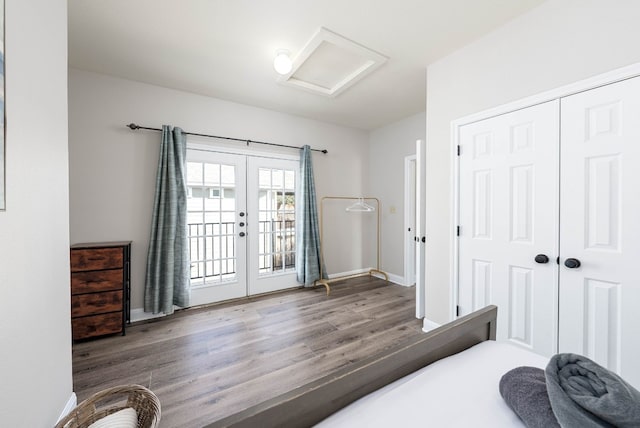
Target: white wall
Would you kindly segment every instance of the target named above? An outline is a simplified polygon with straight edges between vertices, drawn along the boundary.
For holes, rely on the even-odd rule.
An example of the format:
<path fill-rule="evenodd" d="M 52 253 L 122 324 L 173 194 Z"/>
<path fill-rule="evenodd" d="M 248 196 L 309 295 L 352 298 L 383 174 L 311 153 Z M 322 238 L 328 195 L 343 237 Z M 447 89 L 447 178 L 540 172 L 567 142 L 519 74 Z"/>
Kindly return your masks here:
<path fill-rule="evenodd" d="M 404 162 L 406 156 L 416 154 L 416 139 L 425 139 L 425 113 L 422 112 L 371 132 L 369 140 L 369 171 L 368 194 L 378 197 L 382 204 L 381 217 L 381 269 L 394 277 L 404 277 Z"/>
<path fill-rule="evenodd" d="M 454 226 L 451 221 L 450 195 L 450 123 L 457 118 L 538 93 L 623 66 L 640 61 L 638 42 L 640 38 L 640 2 L 633 0 L 550 0 L 470 45 L 429 66 L 427 72 L 427 261 L 426 265 L 427 297 L 427 317 L 441 323 L 448 320 L 450 272 L 450 238 Z"/>
<path fill-rule="evenodd" d="M 49 427 L 54 425 L 72 395 L 69 268 L 68 167 L 67 117 L 67 4 L 65 0 L 6 0 L 6 163 L 6 212 L 0 212 L 0 286 L 3 304 L 0 313 L 0 425 L 8 427 Z"/>
<path fill-rule="evenodd" d="M 72 243 L 111 240 L 132 240 L 132 308 L 141 308 L 143 304 L 144 276 L 160 136 L 157 132 L 128 130 L 125 125 L 133 121 L 142 126 L 159 127 L 163 124 L 179 126 L 188 131 L 272 142 L 298 146 L 308 144 L 313 148 L 326 148 L 330 154 L 313 153 L 318 200 L 326 195 L 361 194 L 368 171 L 367 132 L 329 124 L 212 98 L 77 70 L 69 70 L 70 218 Z M 345 240 L 330 224 L 325 228 L 327 232 L 325 253 L 331 272 L 341 272 L 366 267 L 360 240 Z M 221 144 L 216 140 L 190 138 L 190 141 Z M 297 155 L 297 150 L 280 149 L 282 153 Z M 254 146 L 257 151 L 265 146 Z M 329 222 L 342 220 L 329 218 Z"/>

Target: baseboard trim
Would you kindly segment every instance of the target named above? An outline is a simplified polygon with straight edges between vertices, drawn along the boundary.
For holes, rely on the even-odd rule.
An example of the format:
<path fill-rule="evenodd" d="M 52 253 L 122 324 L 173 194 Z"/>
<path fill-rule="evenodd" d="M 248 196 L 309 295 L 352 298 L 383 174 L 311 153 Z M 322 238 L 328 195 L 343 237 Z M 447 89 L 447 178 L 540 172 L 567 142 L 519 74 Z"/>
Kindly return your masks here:
<path fill-rule="evenodd" d="M 363 269 L 358 269 L 350 271 L 336 273 L 328 274 L 328 279 L 332 279 L 344 277 L 353 275 L 357 275 L 361 274 L 368 273 L 371 268 L 361 268 Z"/>
<path fill-rule="evenodd" d="M 357 269 L 355 270 L 337 273 L 328 274 L 328 279 L 332 279 L 356 275 L 369 273 L 373 268 L 369 267 L 367 268 Z M 402 286 L 409 286 L 405 282 L 404 277 L 386 272 L 389 279 L 389 281 Z M 376 273 L 376 277 L 381 278 Z"/>
<path fill-rule="evenodd" d="M 405 281 L 404 277 L 400 276 L 395 274 L 387 273 L 390 282 L 391 282 L 398 285 L 405 286 L 410 286 L 406 284 Z"/>
<path fill-rule="evenodd" d="M 426 333 L 439 327 L 441 325 L 437 323 L 426 318 L 424 318 L 423 321 L 423 326 L 422 331 Z"/>
<path fill-rule="evenodd" d="M 77 397 L 75 393 L 76 392 L 72 392 L 62 412 L 58 418 L 56 422 L 56 424 L 70 413 L 77 405 Z"/>

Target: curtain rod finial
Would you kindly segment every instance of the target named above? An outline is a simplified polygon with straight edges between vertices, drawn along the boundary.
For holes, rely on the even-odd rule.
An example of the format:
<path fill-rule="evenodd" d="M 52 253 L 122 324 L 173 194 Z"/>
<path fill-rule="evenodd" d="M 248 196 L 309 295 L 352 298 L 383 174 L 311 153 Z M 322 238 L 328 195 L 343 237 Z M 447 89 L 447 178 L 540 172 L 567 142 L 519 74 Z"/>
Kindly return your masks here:
<path fill-rule="evenodd" d="M 125 125 L 129 128 L 133 130 L 135 130 L 139 129 L 139 126 L 134 123 L 129 123 L 131 124 Z"/>

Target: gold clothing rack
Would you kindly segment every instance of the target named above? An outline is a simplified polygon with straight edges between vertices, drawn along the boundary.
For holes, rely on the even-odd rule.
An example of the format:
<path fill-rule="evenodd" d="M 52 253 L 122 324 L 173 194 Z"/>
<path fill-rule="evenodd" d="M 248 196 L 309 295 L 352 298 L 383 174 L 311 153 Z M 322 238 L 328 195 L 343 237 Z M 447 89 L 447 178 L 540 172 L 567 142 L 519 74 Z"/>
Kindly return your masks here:
<path fill-rule="evenodd" d="M 322 278 L 322 267 L 320 270 L 320 278 L 314 281 L 314 286 L 324 285 L 326 289 L 327 297 L 330 293 L 330 283 L 346 279 L 368 275 L 372 277 L 374 273 L 383 277 L 388 282 L 388 275 L 384 272 L 380 270 L 380 202 L 378 198 L 372 197 L 355 197 L 333 196 L 326 196 L 321 199 L 320 210 L 320 256 L 321 266 L 324 265 L 323 245 L 324 241 L 323 232 L 324 204 L 326 200 L 352 200 L 357 202 L 352 207 L 358 204 L 364 204 L 367 208 L 369 206 L 363 202 L 366 200 L 375 201 L 377 240 L 377 248 L 376 257 L 377 255 L 376 267 L 371 269 L 367 272 L 356 274 L 332 278 Z M 357 209 L 353 211 L 360 211 L 369 212 L 372 210 L 366 209 Z"/>

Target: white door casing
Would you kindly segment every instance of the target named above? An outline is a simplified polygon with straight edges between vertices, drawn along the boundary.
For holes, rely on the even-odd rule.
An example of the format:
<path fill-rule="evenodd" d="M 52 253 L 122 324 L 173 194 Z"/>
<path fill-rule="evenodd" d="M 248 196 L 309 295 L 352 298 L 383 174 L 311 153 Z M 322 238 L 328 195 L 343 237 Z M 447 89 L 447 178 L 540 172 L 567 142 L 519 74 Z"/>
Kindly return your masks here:
<path fill-rule="evenodd" d="M 466 125 L 460 128 L 459 226 L 459 315 L 464 315 L 490 304 L 498 305 L 497 339 L 513 342 L 544 355 L 552 355 L 557 349 L 557 288 L 558 220 L 558 100 Z M 545 255 L 549 262 L 541 264 L 535 261 L 537 255 Z"/>
<path fill-rule="evenodd" d="M 618 373 L 636 387 L 640 386 L 640 282 L 637 265 L 640 255 L 640 191 L 638 187 L 640 183 L 640 77 L 631 79 L 562 98 L 561 147 L 560 279 L 559 298 L 560 328 L 559 333 L 559 351 L 582 354 Z M 569 268 L 564 264 L 569 257 L 580 261 L 579 268 Z"/>

